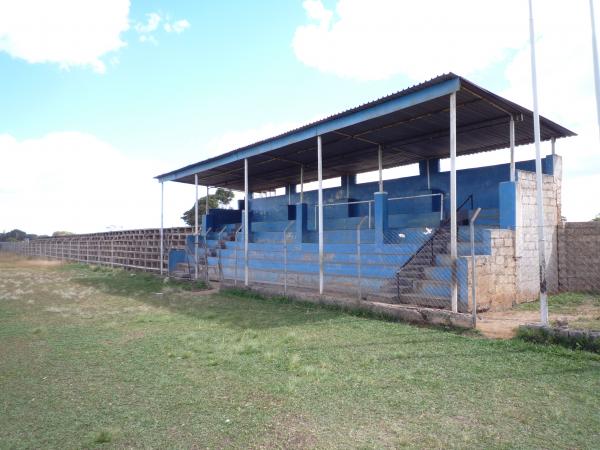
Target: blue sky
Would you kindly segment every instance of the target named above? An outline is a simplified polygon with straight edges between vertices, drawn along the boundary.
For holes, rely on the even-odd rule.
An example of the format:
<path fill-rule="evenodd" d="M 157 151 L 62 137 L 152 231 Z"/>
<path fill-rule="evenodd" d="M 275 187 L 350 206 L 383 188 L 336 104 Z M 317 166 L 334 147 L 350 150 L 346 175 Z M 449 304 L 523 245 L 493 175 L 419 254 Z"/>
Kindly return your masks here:
<path fill-rule="evenodd" d="M 335 0 L 227 2 L 148 1 L 106 0 L 81 9 L 76 0 L 14 2 L 0 0 L 0 99 L 0 154 L 4 163 L 0 169 L 0 230 L 18 227 L 37 234 L 63 229 L 79 232 L 157 226 L 158 188 L 153 176 L 390 93 L 451 70 L 528 107 L 531 103 L 526 0 L 481 3 L 476 0 L 443 1 Z M 589 210 L 589 187 L 600 171 L 593 93 L 587 3 L 567 8 L 556 0 L 538 1 L 536 19 L 542 114 L 573 128 L 581 136 L 558 147 L 569 160 L 565 162 L 567 217 L 583 221 L 600 211 L 600 205 Z M 167 225 L 178 225 L 181 210 L 193 204 L 193 188 L 173 185 L 167 188 Z M 506 152 L 496 152 L 462 164 L 506 161 Z M 530 158 L 531 148 L 519 151 L 520 159 Z M 34 204 L 43 209 L 42 215 L 30 212 Z M 556 55 L 562 55 L 563 61 L 557 65 Z"/>
<path fill-rule="evenodd" d="M 40 136 L 58 130 L 76 130 L 93 134 L 134 155 L 163 157 L 166 151 L 193 158 L 202 158 L 197 152 L 199 141 L 236 129 L 254 128 L 275 120 L 292 122 L 304 119 L 310 120 L 321 113 L 331 113 L 401 88 L 411 81 L 401 75 L 372 83 L 323 74 L 301 63 L 292 52 L 292 40 L 296 26 L 306 21 L 301 2 L 271 1 L 256 2 L 217 2 L 218 6 L 203 2 L 132 2 L 130 19 L 135 22 L 146 22 L 148 13 L 158 11 L 176 18 L 185 18 L 192 25 L 179 36 L 156 32 L 157 44 L 139 42 L 134 29 L 122 34 L 128 45 L 108 56 L 106 74 L 100 75 L 89 69 L 74 67 L 66 70 L 51 64 L 34 64 L 0 53 L 0 70 L 10 82 L 0 84 L 0 92 L 5 106 L 0 113 L 0 132 L 9 133 L 20 139 Z M 111 63 L 111 58 L 118 58 L 118 63 Z"/>

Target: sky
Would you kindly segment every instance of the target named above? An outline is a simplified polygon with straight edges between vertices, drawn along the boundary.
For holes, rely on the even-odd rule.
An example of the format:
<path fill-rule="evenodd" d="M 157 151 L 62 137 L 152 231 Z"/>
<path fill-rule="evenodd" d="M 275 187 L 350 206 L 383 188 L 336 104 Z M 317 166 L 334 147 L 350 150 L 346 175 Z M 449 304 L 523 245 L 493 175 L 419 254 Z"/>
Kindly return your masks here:
<path fill-rule="evenodd" d="M 154 176 L 262 139 L 452 71 L 524 106 L 532 108 L 527 1 L 433 0 L 282 0 L 200 2 L 155 0 L 136 1 L 120 0 L 0 0 L 0 231 L 16 228 L 40 235 L 65 230 L 78 233 L 160 226 L 160 186 Z M 557 153 L 563 156 L 563 214 L 571 221 L 589 220 L 600 212 L 600 145 L 594 93 L 589 1 L 534 0 L 540 113 L 578 133 L 577 137 L 557 141 Z M 194 186 L 165 183 L 165 226 L 183 226 L 180 215 L 194 203 Z M 458 159 L 458 168 L 509 162 L 508 149 Z M 534 158 L 532 146 L 517 147 L 517 160 Z M 542 143 L 542 155 L 550 153 L 550 143 Z"/>

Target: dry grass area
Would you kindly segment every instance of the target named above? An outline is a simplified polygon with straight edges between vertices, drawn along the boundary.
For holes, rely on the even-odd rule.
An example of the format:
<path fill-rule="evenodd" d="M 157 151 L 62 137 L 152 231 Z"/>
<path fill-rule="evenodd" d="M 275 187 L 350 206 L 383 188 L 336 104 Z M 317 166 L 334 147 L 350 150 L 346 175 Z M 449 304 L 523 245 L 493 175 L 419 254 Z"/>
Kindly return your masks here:
<path fill-rule="evenodd" d="M 489 340 L 480 336 L 377 320 L 319 307 L 237 293 L 196 292 L 149 275 L 117 270 L 0 257 L 0 448 L 403 448 L 597 448 L 600 437 L 600 355 L 550 346 L 543 347 L 516 340 Z"/>

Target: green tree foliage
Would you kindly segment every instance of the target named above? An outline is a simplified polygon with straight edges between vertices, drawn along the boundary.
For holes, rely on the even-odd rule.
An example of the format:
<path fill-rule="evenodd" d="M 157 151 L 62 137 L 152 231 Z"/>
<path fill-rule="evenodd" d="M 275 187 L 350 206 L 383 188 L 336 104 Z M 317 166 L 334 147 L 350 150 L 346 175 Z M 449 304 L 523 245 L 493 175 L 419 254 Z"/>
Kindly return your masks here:
<path fill-rule="evenodd" d="M 599 222 L 600 222 L 600 212 L 599 215 L 598 213 L 594 219 L 592 219 L 592 221 Z"/>
<path fill-rule="evenodd" d="M 24 240 L 27 236 L 26 232 L 23 231 L 18 229 L 14 229 L 14 230 L 7 232 L 4 233 L 0 233 L 0 242 L 13 242 L 20 241 Z"/>
<path fill-rule="evenodd" d="M 209 209 L 222 207 L 229 205 L 234 196 L 233 191 L 226 189 L 218 188 L 214 194 L 209 195 Z M 181 216 L 185 223 L 190 226 L 194 226 L 195 222 L 195 204 Z M 198 203 L 198 211 L 199 217 L 206 213 L 206 196 L 199 198 Z"/>
<path fill-rule="evenodd" d="M 74 233 L 67 231 L 56 231 L 51 235 L 54 237 L 58 237 L 69 236 L 74 235 Z"/>

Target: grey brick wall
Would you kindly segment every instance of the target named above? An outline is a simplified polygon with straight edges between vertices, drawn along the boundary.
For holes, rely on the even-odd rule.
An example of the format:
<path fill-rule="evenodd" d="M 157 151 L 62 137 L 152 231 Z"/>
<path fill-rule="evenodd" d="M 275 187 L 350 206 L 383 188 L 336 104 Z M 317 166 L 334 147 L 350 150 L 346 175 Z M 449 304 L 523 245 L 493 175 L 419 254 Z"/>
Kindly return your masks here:
<path fill-rule="evenodd" d="M 558 227 L 558 260 L 559 290 L 564 291 L 587 291 L 600 292 L 600 222 L 565 222 Z"/>

